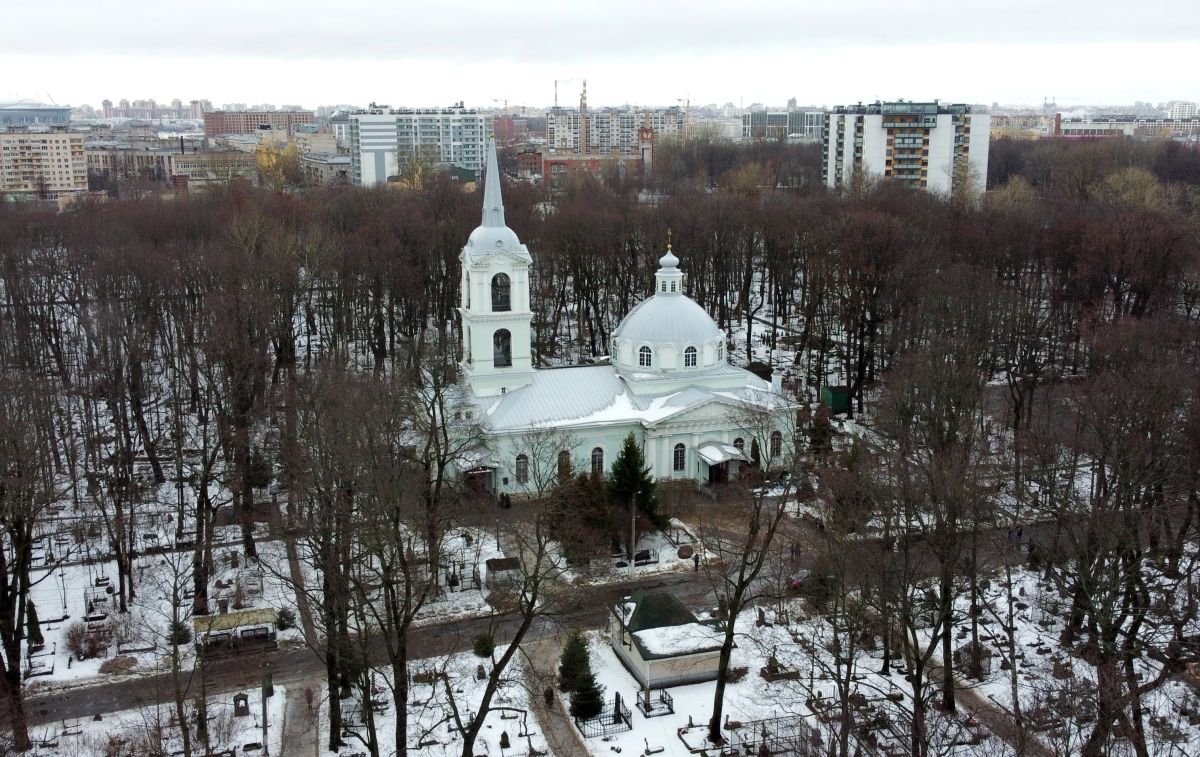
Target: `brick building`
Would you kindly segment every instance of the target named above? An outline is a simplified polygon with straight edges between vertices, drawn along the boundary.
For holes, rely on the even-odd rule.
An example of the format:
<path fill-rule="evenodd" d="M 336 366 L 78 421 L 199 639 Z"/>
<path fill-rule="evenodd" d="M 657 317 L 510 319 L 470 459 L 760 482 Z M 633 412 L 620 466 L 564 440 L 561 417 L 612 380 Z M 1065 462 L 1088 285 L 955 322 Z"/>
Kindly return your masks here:
<path fill-rule="evenodd" d="M 298 125 L 313 123 L 314 115 L 311 111 L 215 111 L 204 113 L 205 137 L 212 137 L 229 134 L 242 134 L 254 132 L 264 125 L 291 134 Z"/>

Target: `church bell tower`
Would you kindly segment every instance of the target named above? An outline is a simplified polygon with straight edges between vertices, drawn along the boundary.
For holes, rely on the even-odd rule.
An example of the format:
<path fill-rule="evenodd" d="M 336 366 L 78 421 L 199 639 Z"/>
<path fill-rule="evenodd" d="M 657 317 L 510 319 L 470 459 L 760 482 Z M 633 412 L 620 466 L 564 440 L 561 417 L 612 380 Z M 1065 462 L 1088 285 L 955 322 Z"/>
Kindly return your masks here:
<path fill-rule="evenodd" d="M 476 396 L 495 396 L 532 383 L 534 373 L 531 352 L 531 317 L 529 293 L 529 277 L 532 259 L 527 248 L 505 222 L 495 141 L 489 139 L 481 225 L 473 231 L 461 254 L 462 271 L 460 312 L 463 334 L 462 370 L 472 391 Z"/>

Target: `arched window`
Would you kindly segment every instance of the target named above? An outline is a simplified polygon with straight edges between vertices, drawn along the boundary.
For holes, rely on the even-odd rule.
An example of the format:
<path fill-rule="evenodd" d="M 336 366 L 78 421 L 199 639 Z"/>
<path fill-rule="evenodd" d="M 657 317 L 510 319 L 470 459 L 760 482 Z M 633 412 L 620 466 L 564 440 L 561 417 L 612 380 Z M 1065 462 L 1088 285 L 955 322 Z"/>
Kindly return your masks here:
<path fill-rule="evenodd" d="M 590 459 L 591 463 L 591 471 L 594 476 L 602 477 L 604 474 L 604 452 L 602 448 L 597 447 L 592 450 Z"/>
<path fill-rule="evenodd" d="M 688 368 L 694 368 L 697 364 L 697 349 L 693 346 L 689 346 L 685 348 L 684 355 L 684 366 Z"/>
<path fill-rule="evenodd" d="M 723 362 L 725 358 L 725 346 L 723 342 L 718 344 L 717 351 L 717 358 L 718 362 Z"/>
<path fill-rule="evenodd" d="M 464 297 L 465 307 L 469 309 L 471 304 L 471 283 L 470 274 L 467 272 L 465 279 L 466 279 Z"/>
<path fill-rule="evenodd" d="M 571 475 L 572 470 L 571 455 L 569 451 L 563 450 L 558 453 L 557 460 L 557 471 L 560 481 L 568 480 Z"/>
<path fill-rule="evenodd" d="M 671 282 L 670 285 L 670 291 L 672 292 L 676 292 L 676 282 Z"/>
<path fill-rule="evenodd" d="M 503 273 L 498 273 L 493 278 L 491 283 L 492 311 L 494 312 L 511 311 L 510 294 L 511 287 L 509 277 Z"/>
<path fill-rule="evenodd" d="M 518 485 L 524 485 L 528 483 L 529 475 L 529 463 L 528 456 L 523 453 L 516 456 L 515 471 L 515 480 Z"/>
<path fill-rule="evenodd" d="M 771 433 L 770 440 L 770 456 L 773 460 L 777 460 L 782 455 L 782 435 L 780 431 L 776 430 Z"/>
<path fill-rule="evenodd" d="M 740 451 L 744 452 L 744 439 L 740 437 L 733 440 L 733 446 Z"/>
<path fill-rule="evenodd" d="M 666 292 L 667 290 L 667 284 L 666 282 L 662 282 L 660 288 L 661 292 Z"/>
<path fill-rule="evenodd" d="M 493 363 L 494 367 L 512 367 L 511 341 L 511 333 L 506 329 L 499 329 L 494 333 L 493 340 Z"/>
<path fill-rule="evenodd" d="M 650 347 L 646 346 L 639 347 L 639 367 L 651 367 L 652 363 L 652 351 Z"/>
<path fill-rule="evenodd" d="M 673 470 L 677 472 L 681 472 L 685 470 L 685 463 L 686 449 L 684 443 L 679 443 L 674 446 L 673 453 Z"/>

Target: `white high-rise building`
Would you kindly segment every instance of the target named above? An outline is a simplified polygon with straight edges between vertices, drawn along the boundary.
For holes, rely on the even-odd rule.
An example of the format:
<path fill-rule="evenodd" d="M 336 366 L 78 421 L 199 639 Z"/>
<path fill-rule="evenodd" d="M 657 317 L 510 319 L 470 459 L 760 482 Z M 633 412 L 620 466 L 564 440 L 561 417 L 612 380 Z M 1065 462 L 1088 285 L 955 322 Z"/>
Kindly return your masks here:
<path fill-rule="evenodd" d="M 1167 110 L 1167 118 L 1170 120 L 1183 120 L 1195 118 L 1200 113 L 1197 103 L 1186 101 L 1175 101 Z"/>
<path fill-rule="evenodd" d="M 898 101 L 835 108 L 826 115 L 822 138 L 823 142 L 822 166 L 824 182 L 831 188 L 848 187 L 857 175 L 901 182 L 912 187 L 945 193 L 953 192 L 959 181 L 970 181 L 978 193 L 986 189 L 990 132 L 990 115 L 972 113 L 969 105 Z"/>
<path fill-rule="evenodd" d="M 483 166 L 485 140 L 489 135 L 488 117 L 459 103 L 453 107 L 437 109 L 396 109 L 372 104 L 369 108 L 349 114 L 349 141 L 353 183 L 368 186 L 386 182 L 388 177 L 396 175 L 412 156 L 419 155 L 436 163 L 453 165 L 479 174 Z"/>

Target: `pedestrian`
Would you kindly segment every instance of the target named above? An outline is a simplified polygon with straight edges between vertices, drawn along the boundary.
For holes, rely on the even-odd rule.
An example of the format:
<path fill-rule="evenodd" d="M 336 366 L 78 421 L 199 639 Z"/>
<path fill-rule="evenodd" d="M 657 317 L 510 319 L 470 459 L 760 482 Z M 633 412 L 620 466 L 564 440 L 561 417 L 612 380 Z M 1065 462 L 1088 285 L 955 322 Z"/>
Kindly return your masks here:
<path fill-rule="evenodd" d="M 551 708 L 553 705 L 554 696 L 554 692 L 552 687 L 547 687 L 544 691 L 544 695 L 545 701 L 547 708 Z"/>
<path fill-rule="evenodd" d="M 699 559 L 698 553 L 693 553 L 694 572 L 698 572 L 699 564 L 700 560 Z"/>

